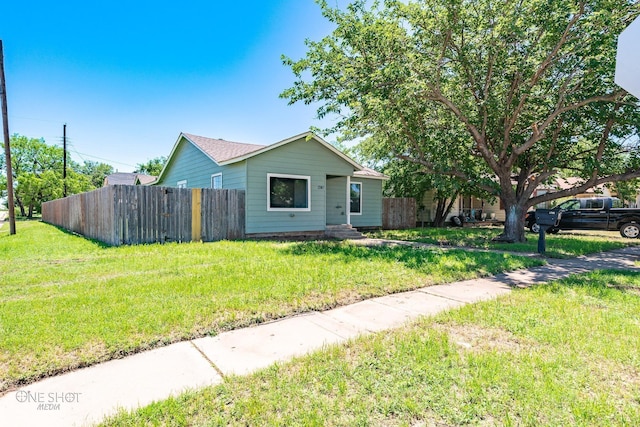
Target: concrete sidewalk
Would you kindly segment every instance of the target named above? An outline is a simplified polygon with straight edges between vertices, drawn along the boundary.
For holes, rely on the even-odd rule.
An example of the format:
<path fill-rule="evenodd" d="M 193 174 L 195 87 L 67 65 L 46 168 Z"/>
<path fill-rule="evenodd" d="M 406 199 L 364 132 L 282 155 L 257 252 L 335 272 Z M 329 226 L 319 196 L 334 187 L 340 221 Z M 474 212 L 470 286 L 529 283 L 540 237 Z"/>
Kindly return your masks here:
<path fill-rule="evenodd" d="M 429 287 L 364 301 L 323 312 L 314 312 L 248 328 L 227 332 L 214 337 L 208 337 L 179 343 L 50 378 L 10 392 L 0 398 L 0 424 L 8 426 L 81 426 L 96 423 L 121 408 L 133 409 L 180 393 L 186 390 L 221 383 L 224 375 L 249 373 L 278 361 L 283 361 L 359 335 L 394 328 L 420 316 L 430 315 L 469 303 L 490 299 L 510 292 L 513 286 L 527 286 L 597 269 L 613 269 L 640 270 L 633 262 L 640 259 L 640 247 L 631 247 L 626 249 L 566 260 L 548 260 L 549 265 L 501 274 L 491 277 Z"/>

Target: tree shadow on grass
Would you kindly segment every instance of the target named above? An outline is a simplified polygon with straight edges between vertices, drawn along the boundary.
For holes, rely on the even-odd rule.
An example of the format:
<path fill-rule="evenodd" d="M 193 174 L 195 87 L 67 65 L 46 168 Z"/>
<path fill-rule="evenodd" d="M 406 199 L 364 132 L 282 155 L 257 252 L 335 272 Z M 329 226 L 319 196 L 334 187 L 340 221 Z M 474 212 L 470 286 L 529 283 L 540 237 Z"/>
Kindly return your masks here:
<path fill-rule="evenodd" d="M 571 276 L 562 280 L 545 285 L 553 292 L 560 292 L 566 289 L 574 288 L 573 289 L 586 291 L 589 295 L 602 298 L 606 298 L 616 293 L 625 293 L 640 296 L 640 271 L 618 270 L 610 269 L 612 270 L 596 270 L 589 273 Z"/>
<path fill-rule="evenodd" d="M 385 245 L 377 246 L 369 246 L 357 245 L 341 242 L 300 242 L 281 249 L 287 254 L 302 256 L 317 256 L 328 257 L 336 261 L 345 263 L 365 261 L 381 261 L 391 264 L 400 263 L 405 267 L 425 273 L 442 273 L 449 275 L 457 272 L 466 273 L 475 272 L 479 275 L 487 275 L 522 267 L 523 258 L 513 256 L 509 254 L 484 252 L 470 252 L 462 249 L 456 250 L 447 250 L 431 247 L 389 246 Z"/>

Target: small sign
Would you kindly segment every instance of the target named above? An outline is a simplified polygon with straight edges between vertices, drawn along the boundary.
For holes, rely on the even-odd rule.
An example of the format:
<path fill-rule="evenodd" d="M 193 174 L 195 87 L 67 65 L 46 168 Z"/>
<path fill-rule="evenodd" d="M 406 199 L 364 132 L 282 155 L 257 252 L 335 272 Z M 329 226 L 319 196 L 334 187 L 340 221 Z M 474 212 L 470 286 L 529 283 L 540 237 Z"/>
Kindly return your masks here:
<path fill-rule="evenodd" d="M 640 55 L 638 55 L 638 47 L 640 44 L 640 18 L 636 18 L 620 35 L 618 41 L 616 61 L 615 83 L 636 97 L 640 98 L 640 60 Z"/>

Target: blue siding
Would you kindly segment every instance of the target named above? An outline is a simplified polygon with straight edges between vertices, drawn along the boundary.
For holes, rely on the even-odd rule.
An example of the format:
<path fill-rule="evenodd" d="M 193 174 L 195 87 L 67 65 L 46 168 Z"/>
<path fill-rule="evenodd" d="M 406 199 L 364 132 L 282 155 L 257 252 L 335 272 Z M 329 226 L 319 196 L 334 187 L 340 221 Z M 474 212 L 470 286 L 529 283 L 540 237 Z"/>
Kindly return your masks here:
<path fill-rule="evenodd" d="M 347 176 L 353 174 L 353 166 L 314 140 L 307 141 L 303 138 L 266 152 L 247 161 L 247 179 L 248 183 L 246 197 L 246 233 L 257 233 L 307 231 L 321 231 L 326 229 L 326 207 L 327 175 Z M 267 173 L 311 176 L 311 212 L 277 212 L 267 211 Z"/>
<path fill-rule="evenodd" d="M 222 167 L 223 179 L 223 189 L 246 189 L 246 161 Z"/>
<path fill-rule="evenodd" d="M 362 215 L 351 215 L 351 224 L 355 227 L 382 227 L 382 180 L 368 179 L 357 177 L 351 177 L 352 182 L 362 182 Z"/>

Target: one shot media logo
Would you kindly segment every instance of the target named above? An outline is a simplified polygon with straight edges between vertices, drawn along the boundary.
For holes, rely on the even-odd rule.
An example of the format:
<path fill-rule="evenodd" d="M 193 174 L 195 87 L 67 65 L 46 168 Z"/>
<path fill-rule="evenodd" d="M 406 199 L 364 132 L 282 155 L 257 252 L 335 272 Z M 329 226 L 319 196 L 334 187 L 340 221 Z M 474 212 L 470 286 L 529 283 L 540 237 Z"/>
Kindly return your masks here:
<path fill-rule="evenodd" d="M 80 403 L 80 397 L 82 393 L 74 392 L 37 392 L 25 390 L 19 390 L 15 395 L 17 402 L 24 404 L 35 404 L 37 410 L 60 410 L 64 404 Z"/>

